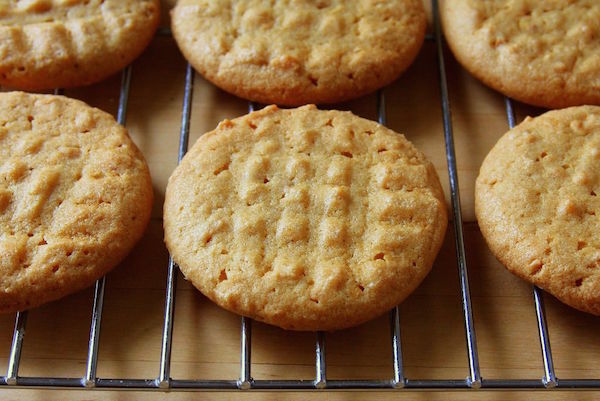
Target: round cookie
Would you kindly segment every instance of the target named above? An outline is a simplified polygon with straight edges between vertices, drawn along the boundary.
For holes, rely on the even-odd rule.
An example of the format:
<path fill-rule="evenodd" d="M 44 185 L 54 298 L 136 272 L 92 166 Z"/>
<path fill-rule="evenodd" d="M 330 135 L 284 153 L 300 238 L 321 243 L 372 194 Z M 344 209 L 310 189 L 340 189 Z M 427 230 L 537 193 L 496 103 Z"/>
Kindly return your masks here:
<path fill-rule="evenodd" d="M 313 106 L 284 110 L 271 106 L 231 121 L 225 120 L 213 131 L 201 136 L 168 180 L 164 210 L 165 241 L 172 257 L 188 280 L 213 301 L 230 311 L 288 329 L 301 330 L 332 330 L 356 325 L 383 313 L 399 303 L 413 291 L 430 270 L 445 234 L 447 215 L 443 193 L 433 165 L 404 137 L 374 122 L 357 117 L 348 112 L 318 110 Z"/>
<path fill-rule="evenodd" d="M 158 25 L 160 8 L 159 0 L 31 0 L 0 2 L 0 85 L 27 90 L 38 90 L 81 86 L 97 82 L 115 73 L 133 61 L 150 42 Z"/>
<path fill-rule="evenodd" d="M 182 52 L 198 72 L 219 87 L 240 97 L 268 104 L 299 105 L 310 103 L 333 103 L 358 97 L 382 87 L 396 79 L 414 60 L 423 42 L 426 26 L 426 17 L 421 0 L 354 1 L 334 0 L 299 0 L 295 1 L 237 0 L 204 1 L 200 0 L 179 0 L 172 12 L 172 32 Z"/>
<path fill-rule="evenodd" d="M 513 273 L 544 289 L 565 303 L 580 310 L 600 315 L 600 242 L 598 235 L 600 226 L 600 106 L 581 106 L 548 112 L 536 118 L 528 118 L 501 138 L 485 159 L 476 182 L 475 202 L 477 218 L 482 232 L 493 253 Z"/>
<path fill-rule="evenodd" d="M 118 264 L 140 238 L 149 220 L 153 193 L 148 168 L 141 153 L 130 139 L 125 128 L 116 123 L 109 114 L 89 106 L 80 101 L 52 95 L 34 95 L 18 92 L 0 93 L 0 313 L 27 309 L 58 298 L 88 286 Z"/>
<path fill-rule="evenodd" d="M 560 0 L 544 1 L 522 0 L 444 0 L 440 9 L 445 33 L 448 43 L 457 59 L 469 72 L 489 86 L 512 98 L 534 105 L 549 108 L 558 108 L 588 104 L 600 104 L 600 13 L 600 3 L 596 0 Z"/>

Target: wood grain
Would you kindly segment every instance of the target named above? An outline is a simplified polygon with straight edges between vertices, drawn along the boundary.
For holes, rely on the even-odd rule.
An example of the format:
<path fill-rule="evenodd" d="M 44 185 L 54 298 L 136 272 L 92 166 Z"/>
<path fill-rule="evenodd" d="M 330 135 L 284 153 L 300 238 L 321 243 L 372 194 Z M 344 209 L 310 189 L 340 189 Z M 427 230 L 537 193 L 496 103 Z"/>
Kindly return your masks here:
<path fill-rule="evenodd" d="M 99 377 L 155 378 L 158 374 L 168 255 L 162 241 L 162 206 L 167 179 L 176 165 L 185 68 L 185 62 L 170 37 L 158 37 L 134 66 L 127 124 L 133 138 L 147 158 L 153 178 L 156 200 L 150 225 L 141 243 L 115 271 L 108 275 L 98 370 Z M 472 188 L 482 159 L 507 128 L 503 98 L 474 80 L 446 53 L 465 228 L 466 246 L 482 374 L 486 378 L 541 378 L 542 368 L 531 287 L 504 270 L 490 253 L 474 221 Z M 452 226 L 431 275 L 401 307 L 402 336 L 406 377 L 428 379 L 465 378 L 468 371 Z M 239 373 L 239 318 L 214 306 L 179 276 L 172 361 L 172 378 L 236 378 Z M 30 312 L 24 345 L 21 375 L 83 376 L 85 368 L 92 292 L 91 288 Z M 428 155 L 438 170 L 445 192 L 449 194 L 434 43 L 427 41 L 415 64 L 397 81 L 386 89 L 389 127 L 403 133 Z M 559 378 L 600 377 L 600 319 L 573 310 L 546 296 L 550 334 Z M 385 315 L 359 327 L 327 335 L 328 378 L 390 378 L 392 371 L 388 321 Z M 253 325 L 252 376 L 262 379 L 314 378 L 314 334 L 289 332 L 257 323 Z M 377 400 L 498 400 L 508 398 L 507 394 L 481 391 L 453 393 L 315 393 L 310 394 L 169 393 L 167 400 L 225 400 L 241 397 L 250 400 L 302 399 L 347 400 L 370 398 Z M 248 103 L 222 92 L 196 75 L 190 143 L 224 119 L 245 114 Z M 166 398 L 163 393 L 29 390 L 0 389 L 1 399 L 62 400 L 150 400 Z M 66 92 L 114 114 L 118 103 L 120 76 L 116 76 L 103 83 L 86 88 Z M 15 315 L 4 315 L 0 317 L 0 367 L 7 364 Z M 376 117 L 374 94 L 357 100 L 335 106 L 372 119 Z M 564 392 L 521 392 L 511 394 L 510 399 L 549 400 L 576 397 Z M 598 393 L 576 393 L 577 400 L 598 399 Z M 541 111 L 518 105 L 519 117 Z M 174 1 L 165 1 L 165 10 Z"/>

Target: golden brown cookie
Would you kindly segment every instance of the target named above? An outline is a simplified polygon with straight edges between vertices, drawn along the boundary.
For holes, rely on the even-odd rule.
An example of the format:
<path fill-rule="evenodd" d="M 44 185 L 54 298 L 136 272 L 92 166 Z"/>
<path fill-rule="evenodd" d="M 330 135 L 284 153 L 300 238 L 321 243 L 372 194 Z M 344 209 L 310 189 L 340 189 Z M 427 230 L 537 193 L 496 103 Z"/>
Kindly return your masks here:
<path fill-rule="evenodd" d="M 130 139 L 125 128 L 116 123 L 110 115 L 76 100 L 50 95 L 32 95 L 19 92 L 0 93 L 0 312 L 11 312 L 30 308 L 58 298 L 88 286 L 118 264 L 126 255 L 141 236 L 149 220 L 152 201 L 152 188 L 148 168 L 141 153 Z"/>
<path fill-rule="evenodd" d="M 159 22 L 160 0 L 30 0 L 26 1 L 0 1 L 0 85 L 27 90 L 37 90 L 87 85 L 104 79 L 132 62 L 150 42 Z"/>
<path fill-rule="evenodd" d="M 600 315 L 600 242 L 598 235 L 600 226 L 600 106 L 581 106 L 549 112 L 536 118 L 529 118 L 503 136 L 484 160 L 476 185 L 476 212 L 481 230 L 493 253 L 510 271 L 544 289 L 569 305 L 586 312 Z"/>
<path fill-rule="evenodd" d="M 273 1 L 261 0 L 179 0 L 172 12 L 172 31 L 181 50 L 197 71 L 220 88 L 243 98 L 268 104 L 299 105 L 310 103 L 332 103 L 358 97 L 384 86 L 396 79 L 414 60 L 423 42 L 426 25 L 426 17 L 421 0 L 362 0 L 358 1 L 326 0 Z"/>
<path fill-rule="evenodd" d="M 441 3 L 441 12 L 446 38 L 457 59 L 469 72 L 489 86 L 512 98 L 541 107 L 556 108 L 588 104 L 600 104 L 600 2 L 596 0 L 446 0 Z"/>
<path fill-rule="evenodd" d="M 447 216 L 443 193 L 433 165 L 404 137 L 374 122 L 357 117 L 348 112 L 320 111 L 313 106 L 284 110 L 271 106 L 231 121 L 225 120 L 213 131 L 201 136 L 168 180 L 164 212 L 165 239 L 168 248 L 184 275 L 209 298 L 228 310 L 288 329 L 301 330 L 333 330 L 356 325 L 383 313 L 399 303 L 413 291 L 430 270 L 445 234 Z"/>

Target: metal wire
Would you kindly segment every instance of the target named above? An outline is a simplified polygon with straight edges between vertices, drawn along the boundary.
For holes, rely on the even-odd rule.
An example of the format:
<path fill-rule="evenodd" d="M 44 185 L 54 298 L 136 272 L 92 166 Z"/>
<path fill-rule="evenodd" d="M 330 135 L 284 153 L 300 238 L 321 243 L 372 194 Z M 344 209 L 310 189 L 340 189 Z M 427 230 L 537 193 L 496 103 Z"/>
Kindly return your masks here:
<path fill-rule="evenodd" d="M 84 386 L 88 388 L 96 385 L 99 344 L 100 333 L 104 299 L 106 277 L 102 277 L 95 284 L 93 307 L 91 324 L 85 377 L 83 379 Z M 123 70 L 120 91 L 119 102 L 117 114 L 117 120 L 119 124 L 125 125 L 132 73 L 132 68 L 130 64 Z"/>
<path fill-rule="evenodd" d="M 399 310 L 397 305 L 390 313 L 391 338 L 393 362 L 393 386 L 396 388 L 401 388 L 405 386 L 405 379 L 403 373 L 403 366 L 402 353 L 400 329 L 399 314 Z"/>
<path fill-rule="evenodd" d="M 120 91 L 119 101 L 117 115 L 117 122 L 122 125 L 126 125 L 127 109 L 128 105 L 132 74 L 132 66 L 130 65 L 123 70 L 121 82 Z"/>
<path fill-rule="evenodd" d="M 550 343 L 545 312 L 542 290 L 535 286 L 533 286 L 533 294 L 540 344 L 542 354 L 544 373 L 542 380 L 545 387 L 550 388 L 556 387 L 557 383 Z M 508 124 L 511 129 L 515 127 L 516 123 L 515 113 L 512 100 L 508 97 L 504 97 Z"/>
<path fill-rule="evenodd" d="M 86 373 L 83 379 L 83 383 L 85 387 L 94 387 L 96 379 L 99 344 L 99 342 L 101 321 L 102 317 L 104 294 L 105 282 L 105 277 L 97 281 L 95 285 L 93 309 L 92 316 L 86 368 Z"/>
<path fill-rule="evenodd" d="M 7 385 L 17 385 L 17 380 L 22 348 L 28 312 L 24 311 L 16 314 L 15 326 L 9 359 L 7 374 L 5 381 Z"/>
<path fill-rule="evenodd" d="M 0 381 L 5 384 L 13 386 L 18 384 L 18 372 L 20 364 L 21 354 L 25 332 L 28 313 L 27 311 L 23 311 L 16 314 L 14 330 L 9 359 L 7 373 L 6 377 Z M 53 95 L 63 95 L 64 93 L 63 89 L 58 88 L 53 91 Z"/>
<path fill-rule="evenodd" d="M 403 371 L 402 351 L 401 340 L 399 314 L 399 310 L 397 306 L 390 311 L 390 329 L 393 364 L 393 387 L 398 388 L 404 387 L 405 381 Z M 377 113 L 379 125 L 387 125 L 387 112 L 384 89 L 377 90 Z"/>
<path fill-rule="evenodd" d="M 326 388 L 328 384 L 326 377 L 326 337 L 324 332 L 320 331 L 316 334 L 315 357 L 315 373 L 314 387 L 318 389 L 322 389 Z"/>
<path fill-rule="evenodd" d="M 164 320 L 161 347 L 161 353 L 159 370 L 158 385 L 161 388 L 168 388 L 170 385 L 170 370 L 172 343 L 173 328 L 175 304 L 175 293 L 177 278 L 177 266 L 169 255 L 167 274 Z"/>
<path fill-rule="evenodd" d="M 381 89 L 377 91 L 377 110 L 378 120 L 379 124 L 383 125 L 387 125 L 387 113 L 385 97 L 384 91 L 385 90 Z"/>
<path fill-rule="evenodd" d="M 240 378 L 238 382 L 238 387 L 243 390 L 247 390 L 251 388 L 252 383 L 251 370 L 251 319 L 242 316 L 241 321 L 241 344 L 240 367 Z"/>
<path fill-rule="evenodd" d="M 170 369 L 175 303 L 175 296 L 178 267 L 169 255 L 167 278 L 164 321 L 162 338 L 160 367 L 158 381 L 158 387 L 165 389 L 170 387 Z M 178 154 L 178 163 L 181 161 L 188 149 L 191 116 L 191 109 L 193 97 L 194 71 L 188 62 L 186 69 L 180 133 L 179 149 Z"/>
<path fill-rule="evenodd" d="M 542 292 L 538 287 L 534 286 L 533 291 L 535 308 L 538 325 L 538 331 L 540 339 L 540 343 L 543 360 L 544 370 L 544 376 L 542 380 L 545 387 L 550 388 L 556 387 L 557 383 L 557 379 L 555 373 L 553 359 L 551 351 L 549 336 L 545 314 L 545 311 Z"/>
<path fill-rule="evenodd" d="M 442 111 L 445 143 L 450 186 L 457 260 L 462 299 L 462 304 L 469 364 L 469 375 L 467 379 L 469 385 L 474 388 L 481 387 L 481 380 L 476 338 L 471 301 L 464 242 L 463 227 L 458 178 L 453 132 L 445 66 L 438 1 L 432 0 L 432 5 L 434 21 L 434 31 L 438 61 Z"/>

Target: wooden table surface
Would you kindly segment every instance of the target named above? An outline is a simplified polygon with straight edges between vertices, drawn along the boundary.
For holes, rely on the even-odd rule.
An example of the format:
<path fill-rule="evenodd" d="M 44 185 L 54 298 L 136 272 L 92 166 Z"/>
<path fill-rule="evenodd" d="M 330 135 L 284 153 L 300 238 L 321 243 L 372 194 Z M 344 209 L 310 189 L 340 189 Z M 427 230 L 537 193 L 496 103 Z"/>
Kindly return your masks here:
<path fill-rule="evenodd" d="M 127 126 L 151 167 L 155 194 L 153 217 L 144 238 L 125 261 L 108 276 L 100 344 L 98 377 L 154 378 L 158 376 L 168 254 L 164 246 L 161 213 L 167 179 L 176 165 L 185 69 L 185 63 L 172 38 L 158 35 L 146 52 L 134 63 Z M 466 248 L 482 377 L 489 378 L 520 378 L 539 379 L 543 374 L 531 286 L 508 273 L 490 253 L 478 229 L 473 212 L 473 185 L 484 156 L 507 128 L 503 98 L 468 75 L 447 52 L 447 65 L 465 230 Z M 409 378 L 436 379 L 464 379 L 468 374 L 468 368 L 452 227 L 429 277 L 400 307 L 405 374 Z M 219 309 L 180 277 L 178 281 L 171 374 L 175 378 L 237 378 L 239 374 L 239 317 Z M 77 377 L 84 375 L 90 319 L 92 289 L 87 290 L 29 312 L 20 375 Z M 443 137 L 435 44 L 427 41 L 414 65 L 399 79 L 385 90 L 388 106 L 388 125 L 414 142 L 435 164 L 448 198 L 448 177 Z M 449 393 L 382 392 L 378 393 L 167 393 L 90 391 L 19 390 L 0 388 L 0 399 L 68 400 L 72 399 L 101 400 L 275 399 L 330 399 L 483 400 L 517 399 L 538 400 L 571 398 L 597 400 L 600 393 L 531 392 L 508 394 L 504 392 L 473 391 Z M 553 354 L 558 378 L 600 378 L 600 319 L 576 311 L 545 295 Z M 388 318 L 384 316 L 359 327 L 326 335 L 328 378 L 391 378 L 392 365 Z M 291 333 L 256 322 L 253 326 L 252 376 L 261 379 L 314 378 L 314 333 Z M 193 102 L 190 143 L 224 119 L 245 114 L 248 103 L 223 92 L 196 75 Z M 117 76 L 85 89 L 67 90 L 65 94 L 115 114 L 121 77 Z M 0 317 L 0 366 L 7 365 L 15 315 L 4 315 Z M 368 95 L 358 100 L 333 106 L 372 119 L 376 118 L 375 95 Z M 541 111 L 517 104 L 518 117 L 537 114 Z M 168 9 L 173 1 L 164 1 L 163 8 Z"/>

